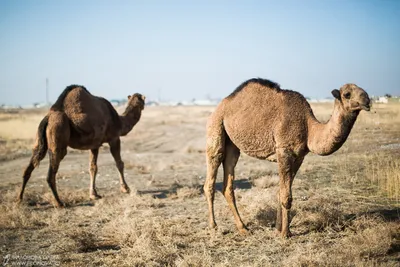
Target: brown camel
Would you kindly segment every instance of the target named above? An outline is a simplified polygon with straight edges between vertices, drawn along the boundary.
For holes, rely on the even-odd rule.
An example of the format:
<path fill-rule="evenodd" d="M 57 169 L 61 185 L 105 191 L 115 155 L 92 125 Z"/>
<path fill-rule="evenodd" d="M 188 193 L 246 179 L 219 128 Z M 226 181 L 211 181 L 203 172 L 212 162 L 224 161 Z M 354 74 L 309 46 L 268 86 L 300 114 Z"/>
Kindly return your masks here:
<path fill-rule="evenodd" d="M 106 99 L 92 95 L 85 87 L 77 85 L 71 85 L 66 88 L 59 97 L 48 113 L 39 124 L 36 141 L 30 162 L 23 175 L 23 182 L 18 201 L 22 200 L 25 187 L 35 167 L 37 167 L 48 151 L 49 157 L 49 166 L 47 180 L 56 201 L 57 207 L 62 207 L 63 205 L 59 198 L 56 187 L 56 175 L 61 161 L 67 153 L 67 147 L 84 150 L 90 150 L 90 199 L 96 199 L 101 198 L 96 191 L 95 182 L 97 171 L 97 159 L 99 151 L 99 147 L 104 143 L 108 143 L 119 173 L 121 189 L 122 192 L 129 193 L 130 190 L 124 179 L 124 164 L 120 155 L 120 136 L 126 136 L 140 119 L 141 113 L 144 108 L 145 97 L 137 93 L 132 96 L 128 96 L 128 102 L 125 112 L 120 116 L 111 104 Z"/>
<path fill-rule="evenodd" d="M 278 195 L 278 205 L 276 227 L 282 237 L 289 237 L 289 213 L 292 202 L 292 193 L 291 189 L 293 180 L 306 155 L 310 152 L 323 156 L 332 154 L 340 148 L 346 140 L 356 120 L 360 110 L 370 111 L 370 100 L 368 94 L 361 88 L 354 84 L 346 84 L 341 87 L 340 91 L 336 89 L 332 91 L 335 101 L 333 114 L 327 123 L 320 123 L 315 117 L 310 106 L 306 100 L 300 93 L 281 89 L 278 83 L 262 79 L 252 79 L 243 83 L 230 95 L 219 104 L 208 120 L 206 152 L 207 164 L 207 176 L 204 188 L 209 210 L 209 224 L 211 228 L 216 228 L 214 213 L 214 190 L 218 167 L 223 163 L 224 176 L 223 193 L 234 216 L 236 225 L 240 233 L 246 233 L 247 229 L 237 210 L 233 185 L 235 167 L 241 151 L 250 156 L 260 159 L 264 159 L 278 163 L 280 181 Z"/>

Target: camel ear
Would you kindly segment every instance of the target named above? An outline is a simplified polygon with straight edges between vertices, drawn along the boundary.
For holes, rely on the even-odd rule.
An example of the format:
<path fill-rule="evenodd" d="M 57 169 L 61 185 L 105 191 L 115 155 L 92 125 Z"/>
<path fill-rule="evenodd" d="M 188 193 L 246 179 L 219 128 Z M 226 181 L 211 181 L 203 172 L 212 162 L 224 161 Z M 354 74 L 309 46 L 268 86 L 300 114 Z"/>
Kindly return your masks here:
<path fill-rule="evenodd" d="M 331 90 L 333 91 L 331 92 L 334 97 L 339 100 L 341 99 L 340 95 L 340 91 L 336 89 L 333 89 L 335 90 Z"/>
<path fill-rule="evenodd" d="M 131 95 L 129 95 L 127 96 L 128 100 L 131 98 Z"/>

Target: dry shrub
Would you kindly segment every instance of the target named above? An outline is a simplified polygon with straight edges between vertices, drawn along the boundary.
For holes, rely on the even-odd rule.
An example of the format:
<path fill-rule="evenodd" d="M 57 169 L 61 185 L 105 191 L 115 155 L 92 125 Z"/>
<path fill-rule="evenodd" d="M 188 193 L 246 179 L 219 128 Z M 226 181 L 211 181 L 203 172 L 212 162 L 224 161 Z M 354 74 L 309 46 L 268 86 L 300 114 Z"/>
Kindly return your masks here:
<path fill-rule="evenodd" d="M 186 149 L 186 153 L 197 153 L 201 154 L 205 153 L 205 149 L 196 148 L 191 146 L 190 146 Z"/>
<path fill-rule="evenodd" d="M 262 227 L 266 226 L 269 227 L 275 224 L 276 218 L 276 208 L 277 204 L 276 193 L 276 188 L 268 188 L 266 189 L 254 188 L 251 190 L 234 190 L 238 200 L 237 204 L 239 207 L 243 219 L 251 224 L 255 224 Z M 229 214 L 229 216 L 232 216 L 230 211 L 227 207 L 226 210 Z"/>
<path fill-rule="evenodd" d="M 62 197 L 62 201 L 63 201 L 68 205 L 74 206 L 75 205 L 89 202 L 90 198 L 89 197 L 89 190 L 81 189 L 77 189 L 79 190 L 71 190 L 65 191 L 67 190 L 61 191 L 62 195 L 60 193 L 60 197 Z"/>
<path fill-rule="evenodd" d="M 347 155 L 340 159 L 336 160 L 336 164 L 340 164 L 340 168 L 336 171 L 335 175 L 339 180 L 343 180 L 354 184 L 359 183 L 365 184 L 369 183 L 378 190 L 375 191 L 382 192 L 385 196 L 398 202 L 400 201 L 400 162 L 397 155 L 396 155 L 381 151 L 369 154 L 361 155 L 355 154 Z"/>
<path fill-rule="evenodd" d="M 148 194 L 142 195 L 135 193 L 131 193 L 129 196 L 124 198 L 120 200 L 122 206 L 131 210 L 137 210 L 142 209 L 140 210 L 147 209 L 152 209 L 164 207 L 165 204 L 160 200 L 162 199 L 155 198 L 151 195 Z"/>
<path fill-rule="evenodd" d="M 126 163 L 125 162 L 124 168 L 125 166 L 125 170 L 135 170 L 140 174 L 149 174 L 150 172 L 150 167 L 145 165 L 138 164 L 130 162 Z"/>
<path fill-rule="evenodd" d="M 74 229 L 69 229 L 69 231 L 65 233 L 68 240 L 64 240 L 62 248 L 66 251 L 74 251 L 79 253 L 83 253 L 93 251 L 97 249 L 99 241 L 97 236 L 93 233 L 80 228 L 72 228 Z"/>
<path fill-rule="evenodd" d="M 364 262 L 378 259 L 387 256 L 389 250 L 394 242 L 393 237 L 399 229 L 398 225 L 391 223 L 385 224 L 382 219 L 375 217 L 365 217 L 363 216 L 352 223 L 356 230 L 358 227 L 360 230 L 355 232 L 349 233 L 349 231 L 344 232 L 349 235 L 343 238 L 329 251 L 329 256 L 335 253 L 338 263 L 350 263 L 354 261 L 360 265 Z M 340 251 L 340 253 L 335 252 Z"/>
<path fill-rule="evenodd" d="M 2 203 L 0 206 L 0 228 L 4 229 L 11 228 L 15 229 L 20 228 L 40 227 L 46 225 L 46 224 L 42 219 L 38 213 L 31 212 L 27 206 L 23 205 L 18 205 L 14 203 Z"/>
<path fill-rule="evenodd" d="M 201 266 L 215 266 L 215 262 L 212 257 L 210 251 L 205 245 L 205 243 L 201 244 L 197 247 L 195 252 L 188 254 L 183 255 L 176 260 L 174 265 L 178 267 L 182 267 Z"/>
<path fill-rule="evenodd" d="M 344 211 L 342 210 L 341 203 L 336 201 L 333 199 L 318 195 L 312 197 L 305 202 L 299 202 L 299 205 L 295 209 L 296 215 L 293 219 L 293 225 L 302 227 L 306 227 L 307 231 L 322 231 L 327 229 L 331 229 L 337 231 L 342 231 L 346 224 Z"/>
<path fill-rule="evenodd" d="M 279 185 L 279 179 L 280 181 L 279 175 L 275 174 L 271 174 L 273 175 L 263 175 L 259 177 L 252 179 L 252 183 L 255 187 L 260 188 L 267 188 Z"/>
<path fill-rule="evenodd" d="M 198 197 L 201 195 L 201 188 L 199 187 L 181 187 L 183 188 L 178 188 L 176 194 L 177 192 L 177 197 L 180 199 L 186 199 Z"/>
<path fill-rule="evenodd" d="M 17 228 L 36 227 L 45 225 L 42 219 L 38 213 L 32 213 L 27 206 L 23 203 L 18 204 L 16 201 L 17 199 L 17 190 L 10 190 L 0 196 L 0 228 L 6 229 L 9 228 Z"/>
<path fill-rule="evenodd" d="M 61 200 L 67 207 L 71 206 L 75 206 L 85 204 L 89 204 L 90 202 L 88 190 L 81 189 L 75 190 L 58 190 L 58 193 Z M 29 192 L 25 193 L 24 196 L 23 204 L 27 203 L 26 204 L 30 206 L 40 207 L 49 205 L 50 204 L 55 207 L 56 202 L 54 198 L 53 193 L 46 189 L 47 192 L 41 194 L 37 193 Z"/>
<path fill-rule="evenodd" d="M 386 193 L 387 196 L 399 202 L 400 200 L 400 161 L 398 156 L 391 156 L 379 154 L 375 154 L 370 157 L 366 158 L 365 166 L 366 166 L 364 175 L 374 184 L 377 185 L 380 190 Z"/>
<path fill-rule="evenodd" d="M 111 235 L 128 256 L 125 262 L 126 265 L 159 266 L 172 266 L 178 258 L 178 248 L 183 245 L 179 243 L 179 238 L 174 238 L 175 236 L 179 236 L 179 225 L 174 225 L 160 217 L 152 216 L 141 216 L 133 212 L 125 212 L 124 216 L 113 221 L 109 225 L 106 229 L 106 232 Z"/>
<path fill-rule="evenodd" d="M 390 249 L 394 242 L 394 237 L 400 227 L 394 223 L 387 224 L 381 219 L 377 217 L 363 216 L 351 222 L 348 229 L 341 233 L 341 238 L 325 234 L 321 236 L 322 240 L 313 240 L 313 234 L 308 235 L 306 243 L 301 246 L 297 246 L 287 259 L 283 260 L 283 266 L 378 266 L 385 262 L 384 266 L 395 266 L 394 262 L 382 260 L 382 258 L 387 256 Z"/>

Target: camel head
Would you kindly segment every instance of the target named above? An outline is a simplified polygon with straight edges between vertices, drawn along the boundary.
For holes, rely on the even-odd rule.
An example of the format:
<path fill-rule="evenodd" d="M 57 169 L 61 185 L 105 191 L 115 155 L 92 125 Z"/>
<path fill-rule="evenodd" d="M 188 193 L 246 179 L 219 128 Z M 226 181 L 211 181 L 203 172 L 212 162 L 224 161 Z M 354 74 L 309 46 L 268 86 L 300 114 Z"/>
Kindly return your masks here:
<path fill-rule="evenodd" d="M 332 95 L 337 99 L 345 111 L 352 112 L 360 112 L 358 111 L 363 110 L 370 111 L 370 99 L 367 93 L 361 88 L 354 84 L 345 84 L 339 89 L 341 90 L 335 89 L 332 91 Z"/>
<path fill-rule="evenodd" d="M 141 111 L 142 109 L 143 111 L 145 104 L 145 96 L 138 93 L 135 93 L 135 94 L 131 96 L 130 94 L 128 97 L 128 101 L 127 106 L 130 107 L 139 107 Z"/>

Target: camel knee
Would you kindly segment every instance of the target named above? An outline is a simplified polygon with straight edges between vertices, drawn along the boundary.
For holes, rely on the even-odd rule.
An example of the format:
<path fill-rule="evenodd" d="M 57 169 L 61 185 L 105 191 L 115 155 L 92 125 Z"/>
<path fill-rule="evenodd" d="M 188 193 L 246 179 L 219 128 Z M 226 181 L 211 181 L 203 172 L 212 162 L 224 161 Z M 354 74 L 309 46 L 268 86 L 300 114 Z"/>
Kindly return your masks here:
<path fill-rule="evenodd" d="M 209 162 L 212 163 L 212 162 L 218 165 L 223 161 L 224 155 L 224 142 L 222 142 L 222 140 L 218 138 L 209 138 L 207 139 L 206 150 L 206 155 Z"/>
<path fill-rule="evenodd" d="M 209 198 L 212 197 L 214 193 L 214 185 L 211 183 L 206 182 L 203 187 L 204 193 L 208 199 Z"/>
<path fill-rule="evenodd" d="M 92 163 L 89 168 L 90 171 L 93 175 L 93 173 L 97 173 L 98 169 L 97 164 L 94 164 Z"/>
<path fill-rule="evenodd" d="M 56 181 L 55 183 L 55 179 L 49 178 L 47 178 L 47 183 L 50 188 L 53 189 L 54 186 L 55 188 Z"/>
<path fill-rule="evenodd" d="M 222 192 L 225 198 L 229 200 L 232 199 L 234 199 L 234 190 L 232 186 L 230 184 L 229 186 L 225 185 L 224 186 L 222 190 Z"/>
<path fill-rule="evenodd" d="M 291 195 L 287 195 L 285 196 L 281 196 L 280 199 L 282 207 L 284 207 L 286 209 L 291 209 L 292 204 L 292 200 L 293 200 Z"/>
<path fill-rule="evenodd" d="M 219 166 L 222 162 L 224 158 L 224 154 L 221 152 L 215 152 L 212 150 L 207 150 L 207 155 L 208 161 L 211 166 Z"/>
<path fill-rule="evenodd" d="M 23 174 L 23 179 L 25 180 L 29 180 L 30 177 L 35 167 L 34 163 L 32 162 L 30 162 L 30 163 L 26 169 L 25 170 Z"/>
<path fill-rule="evenodd" d="M 120 161 L 118 161 L 117 160 L 116 165 L 119 170 L 123 170 L 124 168 L 124 163 L 121 159 Z"/>
<path fill-rule="evenodd" d="M 228 190 L 224 192 L 223 193 L 223 194 L 226 200 L 229 201 L 233 201 L 235 199 L 234 192 L 232 191 L 228 191 Z"/>

